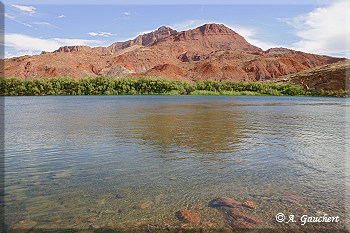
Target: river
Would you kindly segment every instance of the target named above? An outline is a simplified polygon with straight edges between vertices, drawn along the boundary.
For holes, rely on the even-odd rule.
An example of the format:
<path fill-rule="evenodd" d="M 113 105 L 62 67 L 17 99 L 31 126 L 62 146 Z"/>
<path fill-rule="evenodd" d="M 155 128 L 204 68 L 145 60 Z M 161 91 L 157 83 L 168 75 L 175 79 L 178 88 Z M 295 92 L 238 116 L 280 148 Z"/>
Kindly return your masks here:
<path fill-rule="evenodd" d="M 346 224 L 345 182 L 346 176 L 346 124 L 350 121 L 345 109 L 349 107 L 349 100 L 341 98 L 251 96 L 42 96 L 38 97 L 5 97 L 5 214 L 7 229 L 93 229 L 101 227 L 119 229 L 173 229 L 177 228 L 192 229 L 219 229 L 228 227 L 224 215 L 207 203 L 217 197 L 229 197 L 241 202 L 250 201 L 256 203 L 256 209 L 242 209 L 243 212 L 262 220 L 255 228 L 304 229 L 300 222 L 300 216 L 339 216 L 340 223 L 316 223 L 307 225 L 317 227 L 343 229 Z M 181 209 L 188 209 L 197 213 L 202 221 L 198 224 L 188 224 L 174 214 Z M 295 215 L 296 223 L 278 223 L 275 217 L 277 213 L 284 213 L 286 217 Z"/>

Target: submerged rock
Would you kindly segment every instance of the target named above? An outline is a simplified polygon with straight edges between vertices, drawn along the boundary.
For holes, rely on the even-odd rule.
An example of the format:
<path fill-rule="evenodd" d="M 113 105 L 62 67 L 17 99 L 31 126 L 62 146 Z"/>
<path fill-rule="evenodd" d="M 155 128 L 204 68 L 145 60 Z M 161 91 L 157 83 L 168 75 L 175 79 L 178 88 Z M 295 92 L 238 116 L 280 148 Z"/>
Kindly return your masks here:
<path fill-rule="evenodd" d="M 167 179 L 172 180 L 176 180 L 176 177 L 170 176 L 165 176 Z"/>
<path fill-rule="evenodd" d="M 118 208 L 118 213 L 121 214 L 126 212 L 126 209 L 120 208 L 119 210 Z"/>
<path fill-rule="evenodd" d="M 144 209 L 149 207 L 154 203 L 151 201 L 147 201 L 139 205 L 141 209 Z"/>
<path fill-rule="evenodd" d="M 88 223 L 92 223 L 96 222 L 96 219 L 94 217 L 91 217 L 87 218 L 81 222 Z M 76 221 L 79 222 L 79 220 Z"/>
<path fill-rule="evenodd" d="M 231 198 L 223 197 L 219 197 L 213 200 L 209 203 L 209 206 L 214 207 L 221 207 L 225 206 L 229 207 L 236 208 L 242 205 L 243 204 Z"/>
<path fill-rule="evenodd" d="M 224 212 L 236 220 L 244 221 L 248 223 L 257 224 L 261 222 L 262 221 L 258 219 L 249 215 L 245 214 L 241 212 L 237 209 L 235 208 L 225 207 L 221 207 Z"/>
<path fill-rule="evenodd" d="M 73 223 L 78 225 L 82 223 L 82 221 L 78 219 L 75 219 L 73 222 Z"/>
<path fill-rule="evenodd" d="M 179 210 L 179 211 L 175 213 L 176 217 L 180 219 L 181 220 L 185 221 L 189 223 L 196 224 L 200 223 L 200 219 L 201 220 L 198 214 L 193 211 L 189 210 Z"/>
<path fill-rule="evenodd" d="M 134 206 L 134 209 L 145 209 L 151 206 L 153 203 L 152 201 L 147 201 L 138 205 Z"/>
<path fill-rule="evenodd" d="M 97 200 L 96 203 L 99 205 L 104 205 L 106 201 L 105 199 L 99 199 L 101 200 Z"/>
<path fill-rule="evenodd" d="M 251 201 L 246 201 L 242 203 L 242 206 L 245 207 L 252 209 L 256 209 L 256 203 L 255 203 Z"/>
<path fill-rule="evenodd" d="M 189 209 L 194 210 L 202 210 L 203 208 L 204 207 L 200 204 L 197 204 L 193 205 L 189 205 Z"/>
<path fill-rule="evenodd" d="M 18 222 L 11 227 L 10 226 L 11 230 L 29 230 L 36 226 L 37 224 L 37 222 L 29 219 L 26 219 L 22 220 Z"/>
<path fill-rule="evenodd" d="M 249 229 L 256 228 L 254 227 L 262 221 L 259 219 L 244 213 L 239 210 L 242 207 L 251 208 L 249 209 L 254 209 L 256 208 L 256 204 L 254 202 L 248 201 L 241 203 L 231 198 L 224 197 L 220 197 L 213 200 L 209 203 L 209 206 L 217 208 L 225 217 L 227 220 L 229 225 L 234 228 L 244 228 Z"/>
<path fill-rule="evenodd" d="M 241 219 L 239 219 L 235 221 L 232 221 L 230 225 L 234 228 L 249 229 L 255 228 L 254 227 L 254 225 Z"/>
<path fill-rule="evenodd" d="M 282 197 L 279 200 L 282 202 L 287 203 L 300 204 L 302 202 L 306 200 L 306 198 L 300 197 L 300 196 L 288 193 L 284 193 Z"/>
<path fill-rule="evenodd" d="M 307 213 L 307 210 L 301 207 L 300 207 L 295 210 L 301 213 Z"/>
<path fill-rule="evenodd" d="M 88 211 L 86 212 L 91 213 L 100 214 L 101 211 L 94 209 L 90 208 L 86 210 Z"/>
<path fill-rule="evenodd" d="M 114 210 L 106 210 L 102 212 L 105 214 L 114 214 L 118 211 Z"/>
<path fill-rule="evenodd" d="M 93 230 L 101 228 L 100 227 L 100 226 L 96 224 L 92 224 L 88 226 L 88 230 Z"/>
<path fill-rule="evenodd" d="M 116 194 L 115 198 L 117 199 L 126 198 L 127 196 L 127 194 Z"/>

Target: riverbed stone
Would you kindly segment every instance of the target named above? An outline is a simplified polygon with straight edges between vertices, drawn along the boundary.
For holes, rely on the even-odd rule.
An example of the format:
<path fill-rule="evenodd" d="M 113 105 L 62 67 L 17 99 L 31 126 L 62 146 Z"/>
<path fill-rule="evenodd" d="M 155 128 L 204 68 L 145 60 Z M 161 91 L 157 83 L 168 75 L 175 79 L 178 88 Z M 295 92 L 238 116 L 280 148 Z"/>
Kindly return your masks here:
<path fill-rule="evenodd" d="M 90 208 L 86 210 L 88 211 L 86 212 L 91 213 L 97 213 L 100 212 L 95 209 L 91 208 Z"/>
<path fill-rule="evenodd" d="M 246 201 L 242 203 L 242 206 L 248 208 L 252 209 L 256 209 L 256 203 L 251 201 Z"/>
<path fill-rule="evenodd" d="M 22 220 L 18 222 L 11 227 L 12 230 L 27 230 L 31 229 L 37 225 L 37 222 L 29 219 L 26 219 Z"/>
<path fill-rule="evenodd" d="M 147 201 L 145 202 L 144 202 L 135 206 L 134 205 L 134 209 L 145 209 L 150 207 L 153 203 L 152 201 Z"/>
<path fill-rule="evenodd" d="M 204 207 L 200 204 L 194 204 L 196 205 L 191 205 L 188 207 L 192 210 L 202 210 L 203 208 Z"/>
<path fill-rule="evenodd" d="M 120 194 L 116 194 L 115 197 L 117 199 L 126 198 L 127 196 L 127 194 L 123 193 L 118 193 Z"/>
<path fill-rule="evenodd" d="M 261 223 L 261 220 L 259 219 L 244 213 L 239 210 L 243 207 L 251 208 L 256 206 L 254 202 L 246 201 L 244 204 L 237 201 L 231 198 L 224 197 L 220 197 L 213 200 L 209 203 L 209 206 L 217 208 L 219 212 L 221 212 L 228 221 L 228 225 L 234 228 L 254 229 L 257 224 Z"/>
<path fill-rule="evenodd" d="M 100 199 L 95 202 L 99 205 L 104 205 L 106 201 L 105 199 Z"/>
<path fill-rule="evenodd" d="M 236 220 L 241 220 L 249 223 L 256 224 L 260 223 L 261 221 L 261 220 L 254 217 L 246 214 L 240 211 L 236 208 L 225 207 L 221 207 L 224 212 L 235 219 Z"/>
<path fill-rule="evenodd" d="M 220 207 L 225 206 L 235 208 L 239 207 L 243 204 L 231 198 L 223 197 L 219 197 L 217 198 L 216 198 L 209 203 L 209 206 L 214 207 Z"/>
<path fill-rule="evenodd" d="M 96 222 L 96 219 L 91 217 L 89 218 L 85 221 L 92 223 Z"/>
<path fill-rule="evenodd" d="M 178 178 L 171 176 L 165 176 L 167 179 L 172 180 L 176 180 Z"/>
<path fill-rule="evenodd" d="M 175 214 L 178 219 L 179 217 L 179 219 L 189 223 L 196 224 L 200 223 L 201 220 L 199 216 L 196 212 L 189 210 L 180 210 L 175 213 Z"/>
<path fill-rule="evenodd" d="M 299 204 L 306 200 L 307 199 L 300 196 L 294 194 L 288 193 L 284 193 L 282 197 L 279 199 L 281 202 L 294 204 Z"/>
<path fill-rule="evenodd" d="M 117 214 L 121 214 L 126 212 L 126 209 L 122 208 L 119 208 L 117 212 L 119 213 Z"/>
<path fill-rule="evenodd" d="M 102 213 L 107 214 L 114 214 L 118 211 L 112 210 L 106 210 Z"/>
<path fill-rule="evenodd" d="M 298 212 L 303 213 L 307 213 L 307 210 L 301 207 L 299 207 L 295 210 Z"/>
<path fill-rule="evenodd" d="M 243 220 L 244 219 L 237 219 L 236 221 L 232 221 L 231 224 L 232 227 L 235 228 L 246 229 L 250 229 L 254 228 L 254 225 L 248 222 Z"/>

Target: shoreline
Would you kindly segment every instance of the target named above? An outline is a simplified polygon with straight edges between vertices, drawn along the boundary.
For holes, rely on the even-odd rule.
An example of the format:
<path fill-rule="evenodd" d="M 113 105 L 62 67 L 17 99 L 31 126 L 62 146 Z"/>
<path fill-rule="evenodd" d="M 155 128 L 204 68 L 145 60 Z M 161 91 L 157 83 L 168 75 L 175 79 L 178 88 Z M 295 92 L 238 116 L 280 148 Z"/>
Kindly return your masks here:
<path fill-rule="evenodd" d="M 100 77 L 75 79 L 69 77 L 33 79 L 4 78 L 0 79 L 0 96 L 47 96 L 78 95 L 82 96 L 91 95 L 245 95 L 278 96 L 306 96 L 329 97 L 350 97 L 350 90 L 334 90 L 312 89 L 305 90 L 304 88 L 294 83 L 278 84 L 271 82 L 247 82 L 219 81 L 207 80 L 191 82 L 179 80 L 171 80 L 164 78 L 143 77 L 139 78 L 112 78 L 101 76 Z"/>

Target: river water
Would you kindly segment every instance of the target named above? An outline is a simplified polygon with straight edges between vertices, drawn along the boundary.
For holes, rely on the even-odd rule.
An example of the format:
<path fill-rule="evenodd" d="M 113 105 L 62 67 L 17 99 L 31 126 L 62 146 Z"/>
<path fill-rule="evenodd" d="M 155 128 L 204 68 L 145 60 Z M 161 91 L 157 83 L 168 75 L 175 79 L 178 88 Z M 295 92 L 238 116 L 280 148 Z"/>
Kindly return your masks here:
<path fill-rule="evenodd" d="M 225 215 L 209 205 L 210 201 L 217 197 L 229 197 L 241 202 L 250 201 L 256 203 L 256 209 L 242 208 L 242 212 L 262 220 L 254 227 L 259 229 L 274 228 L 302 230 L 306 227 L 343 229 L 346 225 L 346 151 L 346 125 L 349 120 L 346 110 L 350 103 L 348 99 L 338 98 L 251 96 L 48 96 L 44 97 L 5 97 L 5 208 L 6 226 L 8 230 L 39 229 L 85 229 L 108 228 L 125 230 L 198 229 L 218 230 L 224 228 L 231 229 Z M 339 216 L 339 223 L 309 223 L 301 225 L 301 215 L 325 216 Z M 178 218 L 174 213 L 184 209 L 195 211 L 201 219 L 200 224 L 191 224 Z M 295 216 L 295 223 L 276 222 L 276 213 L 285 213 L 286 219 L 291 215 Z"/>

